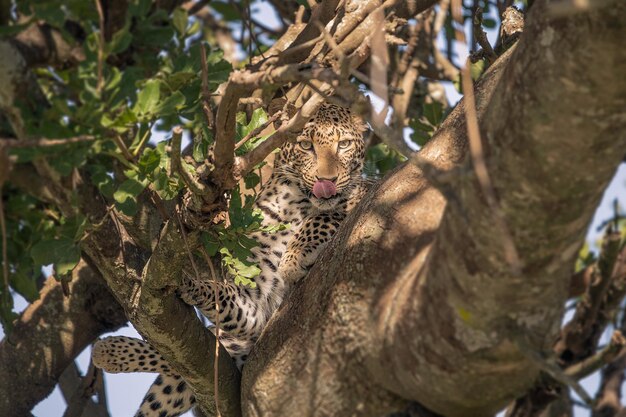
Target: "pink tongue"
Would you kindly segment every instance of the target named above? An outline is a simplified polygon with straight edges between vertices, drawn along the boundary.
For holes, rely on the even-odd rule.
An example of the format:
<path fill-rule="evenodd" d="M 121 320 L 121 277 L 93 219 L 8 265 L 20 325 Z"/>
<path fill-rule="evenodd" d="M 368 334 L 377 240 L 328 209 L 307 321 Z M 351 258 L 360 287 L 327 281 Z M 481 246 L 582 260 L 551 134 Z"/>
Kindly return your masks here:
<path fill-rule="evenodd" d="M 322 198 L 326 199 L 333 196 L 337 193 L 335 184 L 333 182 L 326 180 L 319 180 L 314 184 L 312 192 L 318 198 Z"/>

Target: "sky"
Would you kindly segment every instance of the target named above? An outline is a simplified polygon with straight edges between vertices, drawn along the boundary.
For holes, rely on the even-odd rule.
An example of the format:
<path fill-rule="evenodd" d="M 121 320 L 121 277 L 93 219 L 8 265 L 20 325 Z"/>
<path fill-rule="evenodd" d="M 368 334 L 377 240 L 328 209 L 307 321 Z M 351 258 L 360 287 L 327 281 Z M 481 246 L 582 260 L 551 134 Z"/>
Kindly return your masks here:
<path fill-rule="evenodd" d="M 108 405 L 111 417 L 125 417 L 134 415 L 145 393 L 155 378 L 156 374 L 106 374 L 105 379 Z M 611 217 L 613 201 L 618 197 L 622 210 L 626 205 L 626 165 L 622 163 L 606 192 L 590 226 L 587 236 L 588 241 L 592 244 L 600 238 L 602 232 L 598 230 L 598 225 L 604 220 Z M 59 417 L 63 415 L 66 405 L 57 386 L 51 395 L 34 408 L 33 413 L 36 417 Z M 267 4 L 261 3 L 253 14 L 270 27 L 277 27 L 279 23 Z M 597 373 L 582 381 L 583 387 L 590 393 L 595 393 L 599 380 Z M 90 348 L 87 348 L 77 359 L 78 366 L 84 373 L 89 363 Z M 445 86 L 450 102 L 457 102 L 460 96 L 449 82 Z M 135 337 L 140 337 L 130 325 L 123 328 L 114 334 Z M 21 312 L 26 306 L 27 302 L 17 295 L 16 300 L 16 310 Z M 587 417 L 590 412 L 577 407 L 575 417 Z M 460 47 L 457 52 L 460 57 L 465 57 L 468 53 Z M 489 31 L 488 36 L 493 43 L 496 36 L 495 31 Z M 0 328 L 0 338 L 4 336 Z M 191 416 L 191 412 L 184 415 Z"/>

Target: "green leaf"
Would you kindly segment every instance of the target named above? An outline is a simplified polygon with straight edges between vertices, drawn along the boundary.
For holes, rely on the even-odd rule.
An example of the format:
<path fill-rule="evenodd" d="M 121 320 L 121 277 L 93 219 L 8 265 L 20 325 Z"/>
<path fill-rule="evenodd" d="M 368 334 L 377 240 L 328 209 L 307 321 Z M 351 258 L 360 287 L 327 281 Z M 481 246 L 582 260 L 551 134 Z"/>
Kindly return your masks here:
<path fill-rule="evenodd" d="M 68 176 L 74 168 L 81 166 L 86 162 L 89 149 L 86 145 L 73 145 L 69 146 L 59 147 L 59 153 L 55 157 L 47 159 L 51 166 L 59 173 L 63 176 Z"/>
<path fill-rule="evenodd" d="M 166 172 L 162 170 L 158 174 L 154 176 L 153 184 L 156 191 L 159 196 L 164 200 L 171 200 L 177 196 L 179 191 L 181 188 L 180 183 L 175 179 L 170 177 Z"/>
<path fill-rule="evenodd" d="M 92 165 L 89 169 L 91 173 L 91 180 L 98 188 L 103 195 L 108 198 L 112 198 L 115 190 L 115 183 L 112 177 L 102 165 Z"/>
<path fill-rule="evenodd" d="M 213 140 L 211 131 L 206 128 L 206 124 L 202 123 L 202 127 L 196 135 L 194 135 L 193 144 L 193 157 L 196 162 L 200 163 L 204 161 L 207 156 L 210 143 L 212 143 Z"/>
<path fill-rule="evenodd" d="M 39 291 L 36 284 L 36 277 L 31 274 L 27 274 L 20 270 L 13 274 L 12 274 L 10 283 L 12 288 L 26 299 L 27 301 L 32 302 L 39 299 Z"/>
<path fill-rule="evenodd" d="M 32 24 L 32 19 L 29 19 L 28 21 L 22 24 L 14 24 L 10 26 L 0 26 L 0 37 L 11 37 L 21 32 Z"/>
<path fill-rule="evenodd" d="M 123 182 L 113 196 L 116 202 L 116 208 L 123 213 L 129 216 L 135 215 L 137 211 L 137 204 L 136 197 L 147 187 L 147 181 L 140 181 L 136 179 L 130 178 Z"/>
<path fill-rule="evenodd" d="M 61 225 L 58 230 L 60 238 L 61 237 L 70 239 L 74 241 L 79 241 L 83 235 L 87 225 L 86 217 L 81 214 L 71 217 L 63 217 L 61 220 Z"/>
<path fill-rule="evenodd" d="M 201 241 L 208 254 L 212 257 L 216 255 L 220 247 L 219 240 L 215 238 L 210 233 L 203 232 L 201 236 Z"/>
<path fill-rule="evenodd" d="M 134 16 L 139 17 L 143 17 L 148 14 L 152 5 L 152 0 L 136 0 L 129 3 L 129 12 Z"/>
<path fill-rule="evenodd" d="M 162 156 L 162 152 L 157 148 L 146 148 L 143 153 L 137 164 L 140 169 L 141 173 L 146 176 L 153 173 L 159 166 L 161 161 Z"/>
<path fill-rule="evenodd" d="M 143 89 L 139 92 L 136 103 L 134 108 L 135 112 L 136 112 L 142 115 L 148 115 L 154 112 L 159 104 L 160 94 L 160 81 L 151 79 L 147 81 Z"/>
<path fill-rule="evenodd" d="M 175 9 L 172 15 L 172 23 L 174 27 L 178 33 L 181 37 L 185 35 L 188 21 L 188 15 L 187 11 L 180 7 Z"/>
<path fill-rule="evenodd" d="M 154 108 L 154 114 L 158 116 L 162 117 L 170 115 L 175 114 L 183 108 L 186 100 L 184 95 L 179 91 L 173 92 L 173 94 L 162 101 Z"/>
<path fill-rule="evenodd" d="M 410 139 L 415 143 L 421 147 L 422 147 L 430 140 L 431 136 L 427 133 L 421 130 L 413 130 L 415 131 L 410 134 Z"/>
<path fill-rule="evenodd" d="M 485 61 L 481 59 L 481 60 L 471 64 L 470 69 L 472 80 L 476 81 L 480 77 L 484 70 L 485 66 Z"/>
<path fill-rule="evenodd" d="M 234 5 L 226 2 L 220 1 L 212 1 L 210 5 L 215 11 L 222 15 L 223 19 L 228 21 L 232 21 L 241 19 L 240 13 Z"/>
<path fill-rule="evenodd" d="M 110 128 L 120 133 L 124 133 L 138 121 L 137 116 L 133 110 L 128 108 L 126 108 L 112 120 L 107 114 L 104 114 L 101 119 L 101 125 L 106 128 Z"/>
<path fill-rule="evenodd" d="M 423 109 L 424 115 L 431 125 L 435 127 L 438 127 L 442 120 L 443 116 L 443 107 L 442 103 L 436 101 L 431 103 L 425 103 Z"/>
<path fill-rule="evenodd" d="M 210 84 L 210 87 L 213 91 L 220 84 L 226 81 L 233 69 L 231 64 L 227 61 L 223 59 L 223 51 L 216 51 L 210 53 L 207 57 L 207 77 Z"/>
<path fill-rule="evenodd" d="M 231 192 L 231 198 L 229 206 L 229 218 L 231 227 L 236 228 L 241 226 L 244 224 L 242 220 L 243 219 L 242 202 L 240 192 L 238 186 Z"/>
<path fill-rule="evenodd" d="M 104 51 L 108 54 L 118 54 L 126 50 L 130 45 L 132 41 L 132 35 L 129 31 L 129 25 L 125 25 L 122 29 L 118 30 L 112 37 L 110 42 L 106 46 Z"/>
<path fill-rule="evenodd" d="M 13 328 L 13 323 L 19 316 L 17 313 L 13 312 L 13 298 L 8 290 L 3 290 L 5 291 L 0 291 L 0 321 L 6 334 L 10 333 Z"/>
<path fill-rule="evenodd" d="M 250 172 L 249 174 L 245 176 L 244 180 L 245 186 L 248 189 L 252 189 L 257 186 L 260 182 L 260 176 L 253 172 Z"/>
<path fill-rule="evenodd" d="M 42 265 L 54 264 L 57 274 L 64 275 L 70 272 L 76 266 L 80 259 L 80 250 L 77 244 L 72 239 L 65 237 L 51 240 L 43 240 L 34 245 L 31 250 L 31 255 L 35 263 Z"/>
<path fill-rule="evenodd" d="M 196 73 L 192 71 L 179 71 L 167 76 L 165 80 L 169 88 L 173 91 L 179 90 L 183 86 L 189 82 L 197 77 Z"/>
<path fill-rule="evenodd" d="M 483 25 L 485 28 L 492 29 L 496 28 L 497 24 L 496 20 L 492 18 L 485 18 L 483 21 Z"/>
<path fill-rule="evenodd" d="M 261 108 L 257 108 L 252 114 L 250 122 L 246 123 L 246 117 L 245 113 L 241 112 L 236 117 L 237 124 L 236 131 L 236 140 L 239 141 L 248 135 L 249 133 L 265 124 L 268 119 L 266 112 Z M 244 154 L 255 148 L 259 144 L 268 138 L 271 135 L 267 135 L 263 136 L 255 137 L 247 141 L 237 152 L 238 155 Z"/>

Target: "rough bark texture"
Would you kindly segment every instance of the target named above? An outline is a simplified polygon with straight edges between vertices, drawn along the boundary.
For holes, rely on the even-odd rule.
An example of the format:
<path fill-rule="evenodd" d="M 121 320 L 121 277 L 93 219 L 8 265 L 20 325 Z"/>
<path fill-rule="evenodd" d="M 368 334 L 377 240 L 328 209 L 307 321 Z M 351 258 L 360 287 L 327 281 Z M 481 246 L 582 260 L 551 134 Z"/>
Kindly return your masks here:
<path fill-rule="evenodd" d="M 102 225 L 83 241 L 83 249 L 102 273 L 106 281 L 134 327 L 167 359 L 194 390 L 197 400 L 206 406 L 207 411 L 215 413 L 213 373 L 215 337 L 207 331 L 190 306 L 183 303 L 173 292 L 181 275 L 182 265 L 188 262 L 188 242 L 191 247 L 195 247 L 189 236 L 187 244 L 176 225 L 176 220 L 172 219 L 166 224 L 152 253 L 136 244 L 122 224 L 105 215 Z M 220 371 L 220 409 L 223 416 L 239 415 L 239 372 L 225 350 L 221 348 L 218 366 Z M 100 194 L 93 194 L 85 211 L 93 220 L 100 219 L 106 211 Z"/>
<path fill-rule="evenodd" d="M 101 276 L 82 260 L 74 271 L 72 280 L 69 285 L 71 296 L 65 297 L 60 283 L 53 278 L 49 278 L 42 289 L 40 299 L 29 306 L 17 322 L 13 331 L 0 342 L 0 416 L 28 416 L 32 408 L 42 399 L 51 393 L 64 370 L 73 362 L 74 358 L 100 335 L 117 329 L 127 322 L 123 311 L 106 286 Z"/>
<path fill-rule="evenodd" d="M 504 233 L 494 226 L 493 216 L 468 163 L 460 165 L 466 146 L 464 117 L 460 107 L 449 117 L 435 139 L 421 152 L 420 157 L 391 174 L 365 201 L 268 328 L 245 369 L 242 388 L 244 413 L 251 416 L 306 415 L 375 415 L 394 410 L 412 399 L 438 413 L 450 416 L 490 416 L 533 383 L 541 366 L 528 357 L 551 348 L 557 335 L 573 263 L 594 210 L 624 151 L 626 53 L 619 43 L 626 35 L 626 7 L 618 2 L 601 9 L 552 20 L 545 1 L 535 3 L 526 31 L 504 72 L 500 61 L 479 88 L 479 114 L 487 164 L 501 208 L 524 268 L 519 273 L 506 262 L 503 252 Z M 502 77 L 490 100 L 488 95 L 497 76 Z M 429 181 L 418 166 L 427 168 Z"/>

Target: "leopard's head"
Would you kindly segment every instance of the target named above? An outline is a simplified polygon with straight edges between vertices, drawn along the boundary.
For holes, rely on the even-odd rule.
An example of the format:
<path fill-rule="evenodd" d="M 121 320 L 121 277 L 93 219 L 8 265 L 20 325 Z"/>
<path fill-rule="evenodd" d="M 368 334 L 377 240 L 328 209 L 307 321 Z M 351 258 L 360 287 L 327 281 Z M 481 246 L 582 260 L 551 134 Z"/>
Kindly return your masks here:
<path fill-rule="evenodd" d="M 347 193 L 360 177 L 362 172 L 365 153 L 364 132 L 367 128 L 364 122 L 358 117 L 354 115 L 346 108 L 330 104 L 324 104 L 315 115 L 305 126 L 295 143 L 286 144 L 281 150 L 278 167 L 293 180 L 310 198 L 313 204 L 323 210 L 333 209 L 342 194 Z"/>

